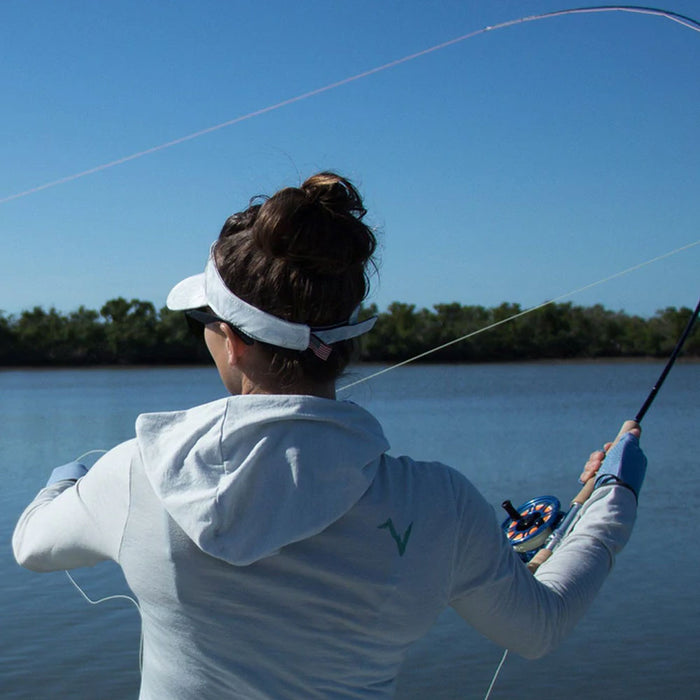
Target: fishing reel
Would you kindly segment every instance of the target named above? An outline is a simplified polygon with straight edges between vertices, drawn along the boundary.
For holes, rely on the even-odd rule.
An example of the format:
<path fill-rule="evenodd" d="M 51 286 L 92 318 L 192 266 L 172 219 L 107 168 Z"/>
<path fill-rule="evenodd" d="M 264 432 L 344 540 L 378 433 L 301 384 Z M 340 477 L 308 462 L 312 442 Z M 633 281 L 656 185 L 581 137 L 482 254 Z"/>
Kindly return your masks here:
<path fill-rule="evenodd" d="M 502 527 L 509 541 L 524 563 L 528 563 L 537 551 L 543 547 L 565 515 L 562 511 L 560 502 L 555 496 L 542 496 L 526 502 L 516 509 L 509 500 L 503 501 L 502 506 L 509 515 L 502 523 Z"/>
<path fill-rule="evenodd" d="M 552 496 L 544 496 L 530 500 L 516 509 L 508 499 L 501 504 L 509 516 L 502 522 L 502 527 L 509 541 L 524 563 L 532 562 L 527 566 L 533 572 L 554 550 L 571 528 L 582 506 L 590 496 L 594 488 L 595 480 L 590 478 L 571 503 L 571 507 L 566 513 L 562 512 L 559 500 Z M 639 424 L 652 403 L 690 333 L 696 320 L 700 314 L 700 300 L 692 313 L 682 334 L 655 384 L 632 422 Z M 531 562 L 535 554 L 545 548 L 538 558 Z M 625 429 L 624 425 L 617 439 L 621 437 Z"/>

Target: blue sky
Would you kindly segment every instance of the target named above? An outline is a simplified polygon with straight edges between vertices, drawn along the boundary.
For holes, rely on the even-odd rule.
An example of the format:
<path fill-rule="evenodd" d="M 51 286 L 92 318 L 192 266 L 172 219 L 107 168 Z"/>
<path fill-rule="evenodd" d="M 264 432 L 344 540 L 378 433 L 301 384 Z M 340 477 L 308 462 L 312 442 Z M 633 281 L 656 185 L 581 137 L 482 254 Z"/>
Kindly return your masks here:
<path fill-rule="evenodd" d="M 160 307 L 174 282 L 203 268 L 209 245 L 230 213 L 245 207 L 252 194 L 271 193 L 322 169 L 336 169 L 358 184 L 381 239 L 381 273 L 371 300 L 382 308 L 395 299 L 421 307 L 449 301 L 490 306 L 506 301 L 533 306 L 700 239 L 700 79 L 700 34 L 663 18 L 616 12 L 559 17 L 488 32 L 373 75 L 109 169 L 18 198 L 12 196 L 259 110 L 479 29 L 523 16 L 580 6 L 566 0 L 356 1 L 105 1 L 5 0 L 0 6 L 0 163 L 0 310 L 13 314 L 37 305 L 69 312 L 82 304 L 92 309 L 117 296 L 150 300 Z M 571 298 L 647 316 L 666 306 L 695 306 L 700 288 L 700 245 Z M 663 7 L 700 19 L 696 0 L 659 0 Z"/>

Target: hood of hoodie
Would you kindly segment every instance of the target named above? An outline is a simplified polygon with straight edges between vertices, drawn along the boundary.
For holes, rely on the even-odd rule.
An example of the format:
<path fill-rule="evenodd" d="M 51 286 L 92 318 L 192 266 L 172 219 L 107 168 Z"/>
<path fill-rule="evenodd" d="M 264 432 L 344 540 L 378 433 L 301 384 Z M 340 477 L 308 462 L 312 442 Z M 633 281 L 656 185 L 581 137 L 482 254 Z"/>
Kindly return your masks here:
<path fill-rule="evenodd" d="M 233 564 L 246 565 L 273 554 L 286 545 L 316 535 L 345 514 L 363 495 L 375 477 L 380 457 L 389 447 L 379 423 L 368 412 L 353 403 L 306 396 L 247 395 L 230 397 L 184 411 L 144 414 L 137 419 L 136 434 L 145 472 L 154 491 L 171 517 L 204 552 Z"/>

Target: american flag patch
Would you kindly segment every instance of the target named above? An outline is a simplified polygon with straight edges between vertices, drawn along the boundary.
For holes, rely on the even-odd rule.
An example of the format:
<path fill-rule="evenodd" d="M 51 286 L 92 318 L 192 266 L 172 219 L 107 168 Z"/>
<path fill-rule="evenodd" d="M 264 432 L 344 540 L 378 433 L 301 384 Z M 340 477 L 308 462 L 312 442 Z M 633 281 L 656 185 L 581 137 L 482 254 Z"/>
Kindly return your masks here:
<path fill-rule="evenodd" d="M 332 347 L 325 344 L 312 334 L 311 333 L 310 338 L 309 347 L 316 356 L 322 360 L 326 361 L 332 351 Z"/>

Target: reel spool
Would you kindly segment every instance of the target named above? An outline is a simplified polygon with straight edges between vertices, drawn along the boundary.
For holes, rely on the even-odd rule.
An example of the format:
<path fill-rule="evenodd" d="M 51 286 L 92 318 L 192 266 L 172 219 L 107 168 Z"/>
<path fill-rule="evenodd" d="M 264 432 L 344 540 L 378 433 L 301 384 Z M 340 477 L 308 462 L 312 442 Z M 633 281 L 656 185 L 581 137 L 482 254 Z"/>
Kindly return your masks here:
<path fill-rule="evenodd" d="M 503 521 L 502 527 L 509 541 L 524 562 L 528 562 L 545 543 L 563 517 L 559 500 L 553 496 L 543 496 L 531 500 L 521 505 L 517 510 L 510 501 L 504 501 L 502 505 L 509 517 Z"/>

